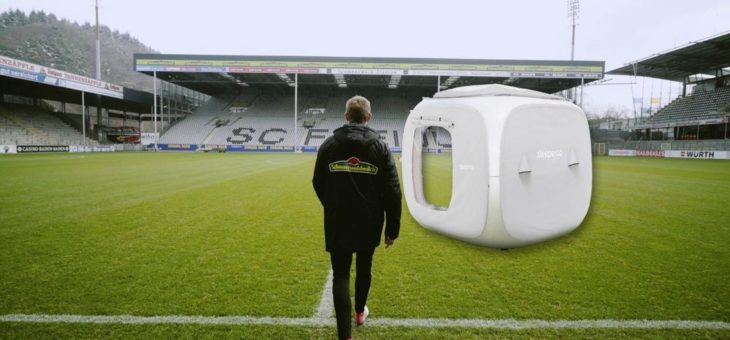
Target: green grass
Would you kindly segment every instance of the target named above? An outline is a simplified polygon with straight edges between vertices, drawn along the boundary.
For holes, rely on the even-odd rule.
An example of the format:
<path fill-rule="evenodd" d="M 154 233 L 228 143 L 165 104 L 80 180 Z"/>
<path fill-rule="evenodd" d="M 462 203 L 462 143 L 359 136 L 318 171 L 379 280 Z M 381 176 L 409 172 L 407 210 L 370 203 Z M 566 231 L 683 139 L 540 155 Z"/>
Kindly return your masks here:
<path fill-rule="evenodd" d="M 0 158 L 0 313 L 175 315 L 236 315 L 310 317 L 316 308 L 329 265 L 323 244 L 321 208 L 310 186 L 314 155 L 268 154 L 118 153 L 114 154 L 14 155 Z M 369 303 L 374 317 L 412 318 L 673 319 L 730 321 L 730 246 L 730 221 L 727 210 L 730 187 L 730 161 L 633 158 L 598 158 L 594 160 L 594 188 L 591 209 L 581 228 L 564 237 L 537 245 L 506 251 L 477 247 L 431 233 L 418 226 L 404 209 L 401 237 L 392 249 L 379 248 L 375 257 L 373 286 Z M 41 324 L 0 323 L 0 337 L 34 338 L 225 337 L 262 338 L 334 338 L 335 329 L 275 326 L 115 325 Z M 727 331 L 687 330 L 551 330 L 417 329 L 359 328 L 354 336 L 372 338 L 597 337 L 730 337 Z M 435 170 L 425 179 L 435 202 L 449 196 L 448 186 L 438 187 L 449 159 L 440 156 L 429 160 Z"/>
<path fill-rule="evenodd" d="M 376 277 L 383 277 L 382 282 L 376 286 L 372 306 L 398 306 L 388 310 L 393 317 L 526 318 L 566 319 L 603 318 L 630 319 L 693 319 L 730 320 L 730 290 L 726 289 L 730 278 L 729 254 L 730 222 L 726 211 L 730 190 L 730 162 L 699 162 L 686 160 L 598 158 L 595 163 L 595 182 L 591 211 L 580 229 L 562 238 L 529 247 L 504 251 L 474 246 L 432 234 L 414 227 L 403 243 L 387 256 L 376 257 Z M 409 215 L 404 218 L 405 226 L 416 226 Z M 387 277 L 406 277 L 406 280 L 388 280 Z"/>
<path fill-rule="evenodd" d="M 225 326 L 175 325 L 112 325 L 0 323 L 0 338 L 41 339 L 56 339 L 63 338 L 86 339 L 159 339 L 163 338 L 178 339 L 249 339 L 253 340 L 264 339 L 337 339 L 336 328 L 271 326 Z M 636 338 L 645 339 L 719 339 L 728 337 L 728 331 L 708 330 L 612 330 L 599 329 L 577 330 L 505 330 L 483 329 L 429 329 L 407 328 L 370 328 L 366 326 L 353 328 L 354 339 L 509 339 L 579 338 L 584 339 Z"/>
<path fill-rule="evenodd" d="M 426 201 L 436 206 L 447 208 L 449 207 L 452 194 L 452 177 L 453 175 L 451 153 L 443 153 L 441 154 L 424 154 L 422 157 L 422 169 L 423 193 Z"/>
<path fill-rule="evenodd" d="M 0 313 L 139 314 L 143 315 L 174 314 L 296 316 L 310 314 L 319 299 L 323 274 L 328 268 L 328 261 L 322 253 L 319 209 L 306 179 L 310 174 L 310 156 L 272 157 L 268 155 L 110 154 L 74 156 L 25 156 L 0 160 L 1 190 L 5 194 L 0 198 L 2 247 L 0 259 L 0 289 L 3 293 Z"/>

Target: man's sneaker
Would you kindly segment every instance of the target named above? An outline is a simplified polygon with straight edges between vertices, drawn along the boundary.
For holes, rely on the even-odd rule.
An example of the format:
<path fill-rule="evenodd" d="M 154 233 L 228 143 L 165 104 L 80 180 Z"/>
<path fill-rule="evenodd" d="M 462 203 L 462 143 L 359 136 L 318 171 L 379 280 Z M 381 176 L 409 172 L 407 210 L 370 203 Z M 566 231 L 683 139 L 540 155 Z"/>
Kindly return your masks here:
<path fill-rule="evenodd" d="M 355 319 L 356 325 L 359 326 L 363 325 L 364 324 L 367 317 L 368 317 L 369 311 L 367 307 L 366 305 L 362 313 L 357 313 L 356 311 Z"/>

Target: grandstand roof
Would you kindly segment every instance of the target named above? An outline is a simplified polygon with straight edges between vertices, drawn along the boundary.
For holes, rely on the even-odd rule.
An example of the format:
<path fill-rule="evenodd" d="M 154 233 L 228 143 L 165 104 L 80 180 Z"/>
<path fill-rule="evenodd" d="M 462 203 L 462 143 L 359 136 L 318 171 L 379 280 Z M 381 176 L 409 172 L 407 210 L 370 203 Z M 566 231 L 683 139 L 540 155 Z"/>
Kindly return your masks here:
<path fill-rule="evenodd" d="M 80 75 L 0 55 L 0 87 L 3 93 L 21 96 L 32 96 L 38 98 L 53 100 L 70 103 L 81 103 L 81 96 L 83 92 L 86 103 L 95 106 L 99 105 L 97 98 L 102 101 L 101 106 L 108 108 L 126 111 L 145 112 L 149 110 L 153 101 L 152 94 L 127 88 Z"/>
<path fill-rule="evenodd" d="M 134 54 L 135 70 L 150 75 L 156 71 L 159 78 L 211 95 L 238 90 L 242 86 L 256 85 L 265 86 L 293 86 L 293 74 L 298 74 L 298 84 L 337 87 L 343 85 L 355 87 L 365 86 L 405 88 L 409 87 L 436 88 L 437 77 L 441 77 L 442 88 L 481 84 L 503 84 L 531 89 L 549 93 L 553 93 L 603 78 L 605 62 L 600 61 L 511 60 L 396 58 L 309 57 L 305 56 L 232 56 L 208 55 L 141 54 Z"/>
<path fill-rule="evenodd" d="M 714 76 L 717 70 L 730 67 L 730 31 L 694 42 L 635 61 L 629 63 L 619 68 L 607 72 L 607 74 L 626 75 L 634 75 L 683 82 L 687 81 L 689 76 L 703 74 Z"/>

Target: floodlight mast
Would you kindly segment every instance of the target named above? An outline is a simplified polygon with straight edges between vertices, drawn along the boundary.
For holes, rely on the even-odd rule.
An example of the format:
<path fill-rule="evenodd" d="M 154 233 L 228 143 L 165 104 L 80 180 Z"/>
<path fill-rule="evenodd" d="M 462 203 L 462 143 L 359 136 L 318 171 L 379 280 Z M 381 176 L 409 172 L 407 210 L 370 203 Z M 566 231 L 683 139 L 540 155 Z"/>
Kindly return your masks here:
<path fill-rule="evenodd" d="M 571 61 L 574 61 L 575 35 L 576 27 L 576 22 L 580 11 L 579 0 L 568 0 L 568 15 L 572 20 L 572 28 L 571 51 Z"/>
<path fill-rule="evenodd" d="M 294 100 L 294 135 L 293 150 L 295 153 L 297 152 L 298 144 L 297 128 L 298 110 L 298 73 L 294 73 L 294 93 L 295 91 Z"/>
<path fill-rule="evenodd" d="M 571 17 L 572 23 L 572 27 L 571 50 L 571 61 L 574 61 L 575 38 L 576 24 L 577 18 L 580 11 L 579 0 L 568 0 L 568 16 Z M 570 94 L 571 100 L 575 102 L 576 98 L 575 88 L 573 88 Z M 581 97 L 582 95 L 582 88 L 581 90 Z M 581 106 L 582 104 L 582 97 L 581 99 Z"/>
<path fill-rule="evenodd" d="M 81 96 L 82 116 L 82 145 L 86 145 L 86 114 L 85 95 L 85 91 L 81 90 Z"/>
<path fill-rule="evenodd" d="M 100 38 L 99 17 L 99 13 L 98 0 L 95 0 L 95 4 L 96 26 L 96 78 L 97 80 L 101 80 L 100 49 Z"/>
<path fill-rule="evenodd" d="M 154 150 L 157 151 L 158 149 L 157 126 L 157 86 L 158 88 L 157 76 L 156 71 L 153 71 L 153 116 L 154 138 Z"/>
<path fill-rule="evenodd" d="M 95 41 L 96 49 L 96 70 L 95 74 L 97 80 L 101 81 L 101 68 L 100 45 L 100 35 L 98 7 L 98 0 L 95 0 L 95 10 L 96 32 L 96 43 Z M 97 138 L 100 143 L 102 139 L 101 120 L 102 111 L 101 106 L 102 96 L 98 94 L 96 95 L 97 101 L 96 105 L 97 113 Z"/>

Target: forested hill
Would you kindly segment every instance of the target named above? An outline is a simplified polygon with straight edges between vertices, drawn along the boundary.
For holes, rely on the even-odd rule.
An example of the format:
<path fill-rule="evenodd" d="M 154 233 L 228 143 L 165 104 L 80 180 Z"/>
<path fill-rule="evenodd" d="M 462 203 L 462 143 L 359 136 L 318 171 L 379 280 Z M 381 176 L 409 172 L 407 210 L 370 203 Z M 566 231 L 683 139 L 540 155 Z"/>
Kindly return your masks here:
<path fill-rule="evenodd" d="M 33 11 L 27 14 L 19 10 L 9 10 L 0 14 L 0 54 L 10 57 L 94 78 L 95 74 L 95 27 L 88 23 L 81 24 L 58 18 L 52 14 L 47 14 L 42 11 Z M 149 77 L 133 71 L 133 53 L 156 53 L 158 52 L 143 44 L 136 38 L 105 26 L 100 26 L 102 80 L 127 87 L 143 90 L 152 90 L 152 81 Z"/>

